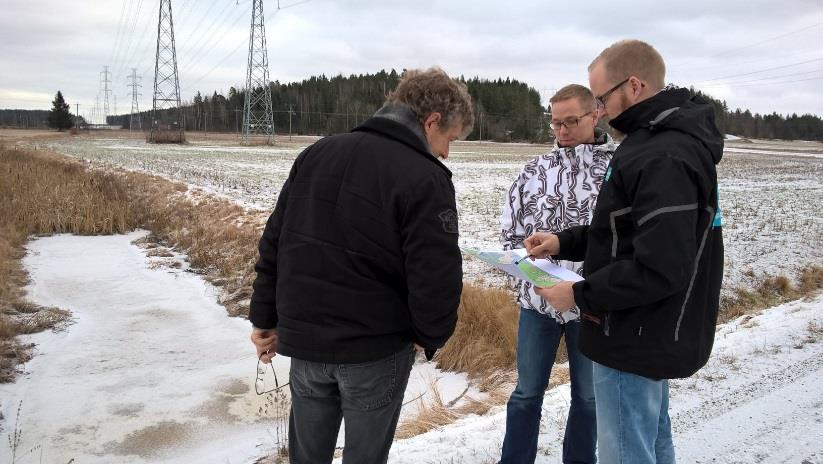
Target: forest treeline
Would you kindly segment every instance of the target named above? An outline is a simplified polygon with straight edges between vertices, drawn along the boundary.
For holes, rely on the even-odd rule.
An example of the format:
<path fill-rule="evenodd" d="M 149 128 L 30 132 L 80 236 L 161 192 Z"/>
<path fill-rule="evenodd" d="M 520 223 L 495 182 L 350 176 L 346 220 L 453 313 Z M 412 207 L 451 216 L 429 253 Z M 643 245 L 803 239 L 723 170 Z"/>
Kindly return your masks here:
<path fill-rule="evenodd" d="M 326 135 L 349 131 L 374 113 L 381 105 L 387 92 L 395 87 L 400 76 L 398 72 L 381 70 L 379 73 L 328 77 L 324 75 L 290 83 L 271 82 L 270 86 L 273 106 L 274 131 L 276 135 L 293 134 Z M 471 140 L 546 142 L 552 138 L 548 125 L 550 117 L 541 103 L 538 91 L 524 83 L 509 78 L 493 80 L 460 77 L 466 84 L 476 104 L 475 126 L 467 138 Z M 748 110 L 730 110 L 726 103 L 696 90 L 690 89 L 708 100 L 715 107 L 718 126 L 722 132 L 746 138 L 815 140 L 823 142 L 823 119 L 814 115 L 753 114 Z M 241 132 L 242 126 L 245 90 L 232 87 L 225 94 L 214 91 L 211 95 L 198 93 L 182 105 L 186 131 L 225 132 Z M 0 127 L 17 127 L 46 128 L 49 111 L 0 110 Z M 107 117 L 109 124 L 118 125 L 128 128 L 133 118 L 128 114 Z M 143 129 L 148 128 L 151 120 L 151 110 L 140 112 L 139 121 Z"/>
<path fill-rule="evenodd" d="M 323 75 L 292 83 L 271 82 L 270 86 L 272 99 L 275 134 L 300 134 L 323 135 L 347 132 L 372 115 L 384 102 L 386 93 L 396 87 L 400 74 L 394 70 L 373 74 L 327 77 Z M 548 141 L 550 137 L 545 110 L 541 105 L 539 92 L 522 82 L 510 79 L 489 80 L 476 78 L 460 78 L 465 82 L 476 105 L 476 118 L 474 130 L 466 138 L 505 141 Z M 214 92 L 210 95 L 197 94 L 183 105 L 186 131 L 202 131 L 239 132 L 242 128 L 245 91 L 232 86 L 226 94 Z M 109 123 L 128 127 L 131 119 L 129 115 L 109 116 Z M 141 125 L 146 128 L 150 118 L 148 110 L 141 115 Z"/>

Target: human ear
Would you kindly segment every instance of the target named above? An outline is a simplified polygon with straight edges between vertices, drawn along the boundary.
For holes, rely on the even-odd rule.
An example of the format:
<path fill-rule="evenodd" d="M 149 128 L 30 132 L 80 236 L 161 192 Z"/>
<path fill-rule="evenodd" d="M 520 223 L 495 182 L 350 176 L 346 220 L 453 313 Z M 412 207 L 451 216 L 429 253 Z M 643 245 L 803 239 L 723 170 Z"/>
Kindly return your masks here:
<path fill-rule="evenodd" d="M 441 114 L 437 112 L 432 112 L 434 113 L 429 114 L 424 121 L 423 125 L 425 129 L 429 130 L 433 129 L 434 124 L 439 124 L 441 120 Z"/>

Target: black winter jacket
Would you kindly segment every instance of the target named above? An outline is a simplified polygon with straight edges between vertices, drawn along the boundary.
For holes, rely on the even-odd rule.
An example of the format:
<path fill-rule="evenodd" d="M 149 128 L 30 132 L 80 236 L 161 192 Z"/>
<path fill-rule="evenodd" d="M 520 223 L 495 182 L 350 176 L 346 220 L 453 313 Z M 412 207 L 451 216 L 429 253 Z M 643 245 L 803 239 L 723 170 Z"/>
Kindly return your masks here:
<path fill-rule="evenodd" d="M 255 327 L 278 329 L 278 353 L 303 360 L 333 363 L 358 363 L 384 358 L 413 342 L 431 350 L 441 347 L 454 331 L 462 284 L 462 262 L 459 248 L 455 194 L 450 171 L 430 153 L 424 142 L 405 125 L 383 117 L 373 117 L 349 133 L 324 138 L 308 148 L 296 159 L 261 238 L 249 318 Z"/>
<path fill-rule="evenodd" d="M 655 379 L 689 377 L 706 363 L 713 345 L 723 268 L 723 247 L 715 165 L 721 160 L 724 142 L 715 124 L 712 107 L 699 99 L 690 99 L 686 89 L 668 89 L 627 109 L 609 124 L 628 135 L 616 151 L 608 169 L 591 224 L 559 233 L 560 259 L 579 260 L 584 257 L 584 280 L 573 285 L 575 300 L 584 315 L 579 349 L 589 358 L 605 366 Z"/>

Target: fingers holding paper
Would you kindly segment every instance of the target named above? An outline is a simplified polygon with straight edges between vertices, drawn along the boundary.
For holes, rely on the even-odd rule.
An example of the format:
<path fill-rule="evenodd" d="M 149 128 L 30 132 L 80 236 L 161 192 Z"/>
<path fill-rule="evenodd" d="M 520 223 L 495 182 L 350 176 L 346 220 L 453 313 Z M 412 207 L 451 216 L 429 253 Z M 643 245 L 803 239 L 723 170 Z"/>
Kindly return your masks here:
<path fill-rule="evenodd" d="M 558 237 L 554 234 L 546 232 L 536 232 L 524 240 L 524 245 L 529 255 L 535 258 L 547 258 L 560 252 L 560 245 Z"/>
<path fill-rule="evenodd" d="M 535 292 L 543 298 L 555 309 L 562 312 L 572 309 L 575 305 L 574 295 L 572 286 L 575 282 L 567 281 L 563 281 L 551 287 L 534 287 Z"/>

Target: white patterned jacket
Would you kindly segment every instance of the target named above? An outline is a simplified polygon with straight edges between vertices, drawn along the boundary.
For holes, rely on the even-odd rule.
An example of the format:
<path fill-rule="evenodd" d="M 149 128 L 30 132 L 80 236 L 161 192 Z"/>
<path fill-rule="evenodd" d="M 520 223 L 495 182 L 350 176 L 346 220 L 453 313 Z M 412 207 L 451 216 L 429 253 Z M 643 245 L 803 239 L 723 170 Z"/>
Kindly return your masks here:
<path fill-rule="evenodd" d="M 527 163 L 508 191 L 503 205 L 501 217 L 501 238 L 504 249 L 523 248 L 524 239 L 538 231 L 558 232 L 573 226 L 589 224 L 606 170 L 617 145 L 608 134 L 597 128 L 595 144 L 582 144 L 572 148 L 558 146 L 556 142 L 552 150 Z M 557 311 L 533 290 L 531 283 L 520 281 L 519 286 L 519 305 L 554 317 L 560 324 L 579 318 L 577 307 L 565 313 Z M 577 273 L 582 273 L 582 262 L 559 261 L 561 265 Z"/>

